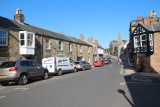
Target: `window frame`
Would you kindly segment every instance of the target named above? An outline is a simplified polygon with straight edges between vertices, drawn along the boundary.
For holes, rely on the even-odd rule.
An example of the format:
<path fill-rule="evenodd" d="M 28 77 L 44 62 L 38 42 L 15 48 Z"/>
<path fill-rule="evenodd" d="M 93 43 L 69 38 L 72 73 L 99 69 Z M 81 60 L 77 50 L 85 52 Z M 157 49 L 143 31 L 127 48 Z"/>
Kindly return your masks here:
<path fill-rule="evenodd" d="M 72 43 L 69 43 L 69 52 L 70 52 L 74 51 L 72 49 Z"/>
<path fill-rule="evenodd" d="M 46 38 L 45 46 L 46 50 L 50 50 L 50 39 L 51 38 Z M 47 39 L 48 39 L 48 43 L 47 44 Z M 48 49 L 47 47 L 48 45 Z"/>
<path fill-rule="evenodd" d="M 63 42 L 61 41 L 59 41 L 59 51 L 63 51 Z"/>
<path fill-rule="evenodd" d="M 142 34 L 141 36 L 140 34 L 140 46 L 143 47 L 147 47 L 147 35 L 146 34 Z M 144 44 L 141 42 L 146 42 L 146 45 L 145 46 L 141 46 Z M 142 37 L 145 36 L 145 40 L 142 40 Z"/>
<path fill-rule="evenodd" d="M 19 34 L 19 42 L 20 40 L 19 45 L 20 47 L 33 48 L 35 48 L 35 33 L 30 32 L 26 31 L 20 31 Z M 24 44 L 25 45 L 21 46 L 21 35 L 20 37 L 21 33 L 24 33 Z M 33 40 L 29 39 L 28 38 L 28 34 L 32 35 L 32 39 Z M 28 46 L 28 42 L 29 44 L 28 40 L 31 42 L 32 42 L 32 46 Z"/>
<path fill-rule="evenodd" d="M 151 46 L 153 46 L 153 38 L 153 34 L 149 34 L 149 45 Z M 152 44 L 152 45 L 151 45 L 151 44 Z"/>
<path fill-rule="evenodd" d="M 3 35 L 4 37 L 3 32 L 6 32 L 6 38 L 5 36 L 6 42 L 5 40 L 6 44 L 0 44 L 0 46 L 8 46 L 8 32 L 9 31 L 0 29 L 0 33 L 2 30 L 2 37 L 0 38 L 4 39 Z"/>
<path fill-rule="evenodd" d="M 80 45 L 80 53 L 82 53 L 82 45 Z"/>
<path fill-rule="evenodd" d="M 138 48 L 142 45 L 140 45 L 140 37 L 139 36 L 134 36 L 134 43 L 134 48 Z M 139 38 L 139 41 L 135 41 L 136 39 L 135 38 L 139 37 L 137 38 Z M 139 47 L 137 44 L 139 42 Z M 137 40 L 138 40 L 138 39 L 137 39 Z"/>

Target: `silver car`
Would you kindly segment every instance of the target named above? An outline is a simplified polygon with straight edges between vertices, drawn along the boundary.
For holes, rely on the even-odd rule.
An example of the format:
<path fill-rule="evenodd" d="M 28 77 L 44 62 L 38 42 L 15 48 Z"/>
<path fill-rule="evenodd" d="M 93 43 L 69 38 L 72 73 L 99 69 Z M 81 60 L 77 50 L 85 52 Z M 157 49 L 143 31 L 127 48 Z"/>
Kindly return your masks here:
<path fill-rule="evenodd" d="M 91 69 L 92 67 L 88 62 L 84 61 L 77 61 L 79 62 L 75 62 L 77 70 L 78 69 L 79 70 L 83 70 L 83 71 L 87 69 Z"/>
<path fill-rule="evenodd" d="M 3 62 L 0 66 L 0 84 L 2 85 L 6 85 L 10 83 L 8 82 L 17 82 L 21 85 L 23 85 L 27 84 L 29 79 L 32 79 L 36 77 L 42 77 L 43 79 L 47 79 L 48 77 L 48 70 L 45 68 L 41 67 L 41 65 L 35 61 L 34 60 L 24 59 L 19 59 L 15 61 L 11 61 Z"/>

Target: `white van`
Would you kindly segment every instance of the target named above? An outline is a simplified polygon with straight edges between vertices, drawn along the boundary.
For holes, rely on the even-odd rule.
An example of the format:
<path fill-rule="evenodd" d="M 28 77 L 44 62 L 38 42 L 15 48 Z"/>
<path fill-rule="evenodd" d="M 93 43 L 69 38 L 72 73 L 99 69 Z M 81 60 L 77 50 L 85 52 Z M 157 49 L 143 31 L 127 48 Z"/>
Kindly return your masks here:
<path fill-rule="evenodd" d="M 42 61 L 42 66 L 48 69 L 49 73 L 52 74 L 57 74 L 59 77 L 61 75 L 65 72 L 71 72 L 69 71 L 77 72 L 76 66 L 74 62 L 71 58 L 63 57 L 51 57 L 47 58 L 43 58 Z"/>

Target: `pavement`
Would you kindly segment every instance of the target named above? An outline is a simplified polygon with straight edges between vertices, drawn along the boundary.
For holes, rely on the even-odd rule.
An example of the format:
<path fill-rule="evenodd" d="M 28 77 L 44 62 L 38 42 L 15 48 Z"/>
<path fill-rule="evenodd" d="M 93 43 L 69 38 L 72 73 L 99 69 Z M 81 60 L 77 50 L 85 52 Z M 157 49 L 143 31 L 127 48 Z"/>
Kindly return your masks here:
<path fill-rule="evenodd" d="M 136 72 L 136 69 L 135 68 L 130 66 L 127 64 L 124 64 L 128 66 L 126 66 L 122 65 L 124 71 L 123 72 L 124 75 L 136 75 L 148 77 L 153 78 L 160 78 L 160 74 L 155 72 Z M 111 56 L 109 57 L 111 57 L 118 60 L 117 57 Z M 121 59 L 119 59 L 121 64 L 122 64 L 122 63 Z"/>

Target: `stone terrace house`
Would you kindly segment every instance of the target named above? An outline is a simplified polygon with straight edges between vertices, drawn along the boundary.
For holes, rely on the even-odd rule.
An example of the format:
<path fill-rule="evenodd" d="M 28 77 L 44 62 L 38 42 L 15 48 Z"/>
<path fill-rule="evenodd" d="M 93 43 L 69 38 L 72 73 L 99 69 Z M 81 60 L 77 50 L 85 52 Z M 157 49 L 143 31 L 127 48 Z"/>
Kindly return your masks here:
<path fill-rule="evenodd" d="M 104 55 L 104 48 L 99 44 L 97 39 L 93 40 L 93 38 L 92 37 L 87 40 L 84 39 L 83 34 L 80 34 L 80 40 L 82 40 L 86 42 L 91 45 L 92 45 L 93 49 L 93 62 L 97 60 L 102 59 Z"/>
<path fill-rule="evenodd" d="M 160 73 L 160 47 L 159 49 L 160 43 L 160 23 L 156 23 L 151 25 L 143 24 L 138 24 L 134 31 L 133 32 L 131 36 L 133 43 L 133 51 L 132 49 L 133 54 L 134 64 L 142 64 L 142 66 L 144 69 L 144 71 L 151 72 L 156 72 Z"/>
<path fill-rule="evenodd" d="M 87 61 L 91 64 L 93 63 L 92 60 L 93 58 L 92 53 L 92 46 L 85 42 L 75 38 L 67 36 L 63 34 L 56 33 L 51 31 L 40 28 L 24 23 L 24 15 L 22 14 L 22 10 L 18 9 L 17 8 L 15 16 L 15 20 L 8 19 L 0 16 L 0 61 L 13 60 L 15 60 L 21 58 L 29 59 L 33 59 L 41 63 L 41 59 L 45 57 L 56 57 L 54 56 L 63 57 L 70 57 L 75 61 L 79 60 L 79 58 L 83 58 L 81 59 Z M 91 50 L 90 52 L 87 51 Z"/>

